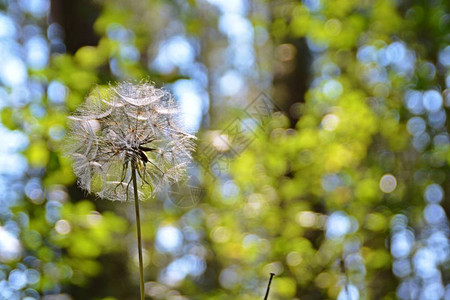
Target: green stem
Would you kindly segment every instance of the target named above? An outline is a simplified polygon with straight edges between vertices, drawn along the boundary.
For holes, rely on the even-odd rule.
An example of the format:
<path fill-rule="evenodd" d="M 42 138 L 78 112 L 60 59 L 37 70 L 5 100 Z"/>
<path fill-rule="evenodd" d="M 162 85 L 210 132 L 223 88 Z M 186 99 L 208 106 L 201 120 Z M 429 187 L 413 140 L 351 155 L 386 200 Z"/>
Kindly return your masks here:
<path fill-rule="evenodd" d="M 142 248 L 141 233 L 140 220 L 139 205 L 138 192 L 137 185 L 136 172 L 136 168 L 134 164 L 132 164 L 132 177 L 134 194 L 136 218 L 137 232 L 138 248 L 139 262 L 140 284 L 140 298 L 141 300 L 145 300 L 144 283 L 143 269 Z"/>

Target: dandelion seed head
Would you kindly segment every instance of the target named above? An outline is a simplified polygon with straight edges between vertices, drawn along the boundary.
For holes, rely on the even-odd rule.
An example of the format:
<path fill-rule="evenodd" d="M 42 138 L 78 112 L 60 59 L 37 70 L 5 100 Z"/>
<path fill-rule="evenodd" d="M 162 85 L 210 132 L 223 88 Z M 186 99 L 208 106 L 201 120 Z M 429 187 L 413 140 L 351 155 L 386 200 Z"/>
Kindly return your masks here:
<path fill-rule="evenodd" d="M 132 166 L 136 167 L 139 199 L 145 199 L 161 189 L 168 184 L 180 181 L 186 178 L 186 169 L 194 149 L 194 141 L 195 137 L 184 131 L 180 121 L 180 115 L 177 104 L 173 97 L 168 91 L 158 88 L 148 82 L 143 82 L 136 84 L 129 82 L 124 82 L 108 88 L 98 88 L 91 92 L 84 103 L 69 118 L 69 129 L 65 145 L 66 152 L 73 160 L 73 168 L 80 187 L 102 198 L 123 201 L 131 199 L 134 192 L 131 182 L 131 174 Z"/>

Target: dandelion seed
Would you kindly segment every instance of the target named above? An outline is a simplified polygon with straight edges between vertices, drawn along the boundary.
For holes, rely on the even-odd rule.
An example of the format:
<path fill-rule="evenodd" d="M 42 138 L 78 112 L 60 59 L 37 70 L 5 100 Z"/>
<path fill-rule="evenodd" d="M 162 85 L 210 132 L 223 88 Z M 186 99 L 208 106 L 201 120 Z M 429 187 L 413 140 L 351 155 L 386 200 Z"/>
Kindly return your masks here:
<path fill-rule="evenodd" d="M 136 84 L 125 82 L 104 90 L 97 90 L 89 95 L 86 102 L 70 118 L 70 127 L 66 144 L 67 153 L 71 156 L 74 162 L 73 169 L 78 178 L 78 184 L 84 189 L 106 199 L 124 201 L 134 197 L 136 216 L 141 300 L 145 300 L 141 232 L 139 206 L 139 200 L 149 197 L 169 183 L 177 182 L 185 178 L 187 165 L 191 158 L 195 137 L 183 131 L 179 122 L 179 112 L 176 103 L 170 93 L 147 82 Z"/>
<path fill-rule="evenodd" d="M 66 143 L 67 152 L 74 161 L 74 172 L 77 176 L 79 186 L 89 192 L 93 193 L 102 198 L 113 200 L 124 201 L 132 198 L 134 191 L 131 183 L 132 177 L 131 171 L 134 164 L 138 173 L 137 180 L 139 199 L 144 200 L 168 184 L 179 181 L 185 178 L 187 165 L 191 158 L 195 137 L 183 131 L 180 121 L 180 116 L 177 105 L 170 93 L 147 82 L 136 84 L 125 82 L 106 89 L 98 89 L 91 93 L 84 104 L 70 117 L 70 129 Z"/>

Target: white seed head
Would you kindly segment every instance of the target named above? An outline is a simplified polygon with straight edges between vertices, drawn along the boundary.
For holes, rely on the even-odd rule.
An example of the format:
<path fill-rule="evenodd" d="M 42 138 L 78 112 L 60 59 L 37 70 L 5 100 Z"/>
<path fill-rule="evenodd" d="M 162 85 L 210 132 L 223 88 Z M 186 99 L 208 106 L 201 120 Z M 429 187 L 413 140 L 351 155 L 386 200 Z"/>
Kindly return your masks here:
<path fill-rule="evenodd" d="M 142 82 L 138 84 L 123 82 L 105 89 L 95 89 L 87 98 L 85 103 L 79 107 L 69 119 L 69 130 L 65 145 L 66 153 L 74 160 L 73 169 L 78 178 L 78 183 L 80 187 L 102 198 L 123 201 L 133 198 L 133 184 L 130 184 L 132 166 L 136 167 L 138 173 L 137 180 L 140 199 L 145 199 L 168 184 L 179 181 L 185 178 L 187 165 L 191 159 L 191 154 L 194 149 L 194 137 L 182 129 L 178 107 L 171 94 L 166 90 L 157 88 L 149 82 Z"/>

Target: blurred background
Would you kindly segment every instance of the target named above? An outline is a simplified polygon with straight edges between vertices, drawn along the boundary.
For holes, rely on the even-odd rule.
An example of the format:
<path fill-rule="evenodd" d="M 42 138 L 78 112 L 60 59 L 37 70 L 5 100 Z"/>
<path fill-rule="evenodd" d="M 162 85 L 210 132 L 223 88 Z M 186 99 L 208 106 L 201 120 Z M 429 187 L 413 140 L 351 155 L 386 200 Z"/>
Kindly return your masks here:
<path fill-rule="evenodd" d="M 118 81 L 148 79 L 172 91 L 184 113 L 184 123 L 199 139 L 189 185 L 141 204 L 146 290 L 149 299 L 263 299 L 270 272 L 275 274 L 269 299 L 450 299 L 449 193 L 450 123 L 446 118 L 450 108 L 450 2 L 437 0 L 305 0 L 301 1 L 233 0 L 0 0 L 0 299 L 52 300 L 87 299 L 138 299 L 139 287 L 133 204 L 96 199 L 77 188 L 70 161 L 60 151 L 66 131 L 66 117 L 78 106 L 93 87 Z"/>

